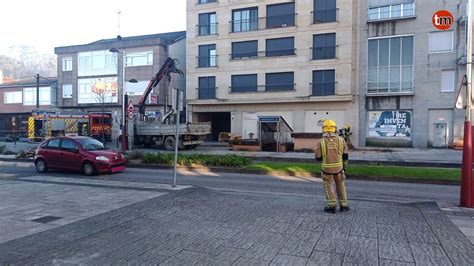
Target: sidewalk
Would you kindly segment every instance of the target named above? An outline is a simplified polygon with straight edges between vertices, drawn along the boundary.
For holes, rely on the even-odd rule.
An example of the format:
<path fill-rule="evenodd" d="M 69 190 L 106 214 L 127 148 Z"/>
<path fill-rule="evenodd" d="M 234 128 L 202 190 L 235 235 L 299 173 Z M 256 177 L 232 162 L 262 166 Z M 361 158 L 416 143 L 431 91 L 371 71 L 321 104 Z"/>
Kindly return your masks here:
<path fill-rule="evenodd" d="M 435 203 L 406 204 L 382 203 L 363 201 L 351 201 L 351 212 L 333 215 L 322 212 L 324 202 L 316 199 L 286 196 L 225 193 L 199 188 L 189 188 L 184 190 L 149 199 L 60 227 L 0 244 L 0 263 L 44 265 L 51 264 L 134 265 L 150 264 L 173 265 L 336 265 L 347 264 L 370 265 L 434 265 L 474 265 L 474 247 Z"/>

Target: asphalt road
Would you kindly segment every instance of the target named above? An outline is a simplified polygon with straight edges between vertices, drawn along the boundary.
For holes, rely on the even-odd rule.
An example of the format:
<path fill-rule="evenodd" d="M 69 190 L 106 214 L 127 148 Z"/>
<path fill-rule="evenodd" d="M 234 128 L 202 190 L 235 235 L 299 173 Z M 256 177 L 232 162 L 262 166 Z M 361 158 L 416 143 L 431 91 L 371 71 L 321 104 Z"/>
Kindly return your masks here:
<path fill-rule="evenodd" d="M 317 178 L 303 178 L 284 176 L 273 176 L 227 173 L 212 173 L 204 171 L 188 171 L 180 170 L 177 179 L 178 184 L 199 186 L 224 191 L 236 192 L 265 193 L 324 198 L 324 193 L 321 180 Z M 408 202 L 418 202 L 433 201 L 457 205 L 459 194 L 459 186 L 438 185 L 372 181 L 347 180 L 347 186 L 349 199 L 360 199 L 380 201 Z M 172 183 L 172 171 L 168 170 L 148 169 L 133 169 L 129 168 L 124 172 L 111 175 L 100 175 L 92 178 L 110 180 L 122 180 L 142 182 Z M 24 162 L 12 162 L 0 161 L 0 179 L 15 179 L 21 177 L 41 175 L 36 172 L 32 163 Z M 44 176 L 55 176 L 85 178 L 86 177 L 78 173 L 51 171 Z"/>

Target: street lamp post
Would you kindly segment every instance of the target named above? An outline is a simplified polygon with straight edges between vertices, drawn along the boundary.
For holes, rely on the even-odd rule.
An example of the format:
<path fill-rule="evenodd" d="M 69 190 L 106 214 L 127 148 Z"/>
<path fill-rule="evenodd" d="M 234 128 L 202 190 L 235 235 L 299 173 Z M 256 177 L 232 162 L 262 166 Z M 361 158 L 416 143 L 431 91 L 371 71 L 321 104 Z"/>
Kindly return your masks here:
<path fill-rule="evenodd" d="M 123 55 L 122 56 L 122 88 L 121 86 L 122 92 L 122 140 L 121 138 L 122 144 L 122 151 L 126 151 L 127 149 L 127 140 L 126 111 L 127 105 L 126 101 L 125 82 L 125 73 L 126 55 L 125 53 L 120 51 L 116 48 L 112 48 L 108 51 L 115 53 Z"/>

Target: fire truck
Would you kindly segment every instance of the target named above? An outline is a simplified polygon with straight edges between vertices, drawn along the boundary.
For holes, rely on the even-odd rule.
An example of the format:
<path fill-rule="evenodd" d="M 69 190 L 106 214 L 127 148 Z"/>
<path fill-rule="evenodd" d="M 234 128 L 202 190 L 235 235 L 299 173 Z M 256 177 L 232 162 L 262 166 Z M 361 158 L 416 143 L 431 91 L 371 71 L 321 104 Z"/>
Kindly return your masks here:
<path fill-rule="evenodd" d="M 59 136 L 91 136 L 101 141 L 104 137 L 107 142 L 111 140 L 112 119 L 110 114 L 85 113 L 61 111 L 33 111 L 31 116 L 28 119 L 28 136 L 29 142 L 40 142 L 50 137 Z"/>

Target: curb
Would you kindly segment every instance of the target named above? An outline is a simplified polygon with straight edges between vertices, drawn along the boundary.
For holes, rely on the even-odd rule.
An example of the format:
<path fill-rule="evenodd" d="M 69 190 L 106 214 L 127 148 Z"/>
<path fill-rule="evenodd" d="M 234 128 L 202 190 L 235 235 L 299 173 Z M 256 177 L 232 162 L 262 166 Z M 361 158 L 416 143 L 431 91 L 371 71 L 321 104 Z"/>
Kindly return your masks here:
<path fill-rule="evenodd" d="M 282 172 L 277 171 L 269 172 L 253 170 L 230 168 L 214 167 L 188 167 L 178 166 L 179 169 L 194 170 L 207 170 L 211 172 L 231 173 L 240 174 L 270 175 L 284 175 L 296 177 L 309 177 L 320 178 L 320 175 L 306 172 Z M 372 181 L 400 182 L 405 183 L 435 184 L 442 185 L 459 185 L 460 181 L 439 180 L 411 179 L 396 177 L 378 177 L 356 176 L 349 173 L 347 179 L 351 180 Z M 126 167 L 140 169 L 172 169 L 173 167 L 167 165 L 151 164 L 127 163 Z M 15 162 L 33 162 L 33 159 L 5 158 L 0 158 L 0 161 Z M 371 164 L 367 161 L 351 161 L 351 164 Z M 403 166 L 424 166 L 413 162 L 412 164 L 402 165 Z M 381 163 L 376 165 L 391 165 L 389 164 Z M 402 164 L 396 164 L 399 166 Z"/>
<path fill-rule="evenodd" d="M 178 166 L 177 169 L 194 170 L 207 170 L 210 172 L 231 173 L 242 174 L 269 175 L 284 175 L 296 177 L 307 177 L 320 178 L 320 175 L 312 173 L 310 175 L 306 172 L 281 172 L 277 171 L 269 172 L 253 170 L 241 169 L 230 168 L 210 167 L 188 167 Z M 458 185 L 461 183 L 458 181 L 440 180 L 410 179 L 397 177 L 376 177 L 358 176 L 350 175 L 350 172 L 347 179 L 351 180 L 372 181 L 398 182 L 405 183 L 435 184 L 440 185 Z M 173 167 L 167 165 L 149 164 L 130 163 L 126 166 L 130 168 L 143 169 L 173 169 Z"/>

